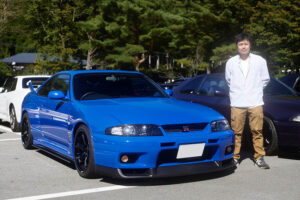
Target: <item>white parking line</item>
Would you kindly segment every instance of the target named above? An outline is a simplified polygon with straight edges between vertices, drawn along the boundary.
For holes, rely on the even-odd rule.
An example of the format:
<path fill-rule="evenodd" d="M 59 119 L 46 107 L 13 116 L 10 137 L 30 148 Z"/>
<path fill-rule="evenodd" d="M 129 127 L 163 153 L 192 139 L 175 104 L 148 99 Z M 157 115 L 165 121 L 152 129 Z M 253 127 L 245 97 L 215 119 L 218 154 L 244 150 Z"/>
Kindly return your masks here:
<path fill-rule="evenodd" d="M 14 141 L 22 139 L 20 138 L 12 138 L 10 139 L 0 139 L 0 142 L 9 141 Z"/>
<path fill-rule="evenodd" d="M 136 186 L 126 186 L 114 185 L 116 186 L 112 186 L 106 187 L 96 188 L 81 190 L 65 192 L 48 194 L 35 196 L 25 197 L 10 199 L 6 199 L 9 200 L 36 200 L 45 199 L 62 197 L 78 195 L 94 193 L 109 191 L 116 190 L 125 189 L 134 187 Z"/>

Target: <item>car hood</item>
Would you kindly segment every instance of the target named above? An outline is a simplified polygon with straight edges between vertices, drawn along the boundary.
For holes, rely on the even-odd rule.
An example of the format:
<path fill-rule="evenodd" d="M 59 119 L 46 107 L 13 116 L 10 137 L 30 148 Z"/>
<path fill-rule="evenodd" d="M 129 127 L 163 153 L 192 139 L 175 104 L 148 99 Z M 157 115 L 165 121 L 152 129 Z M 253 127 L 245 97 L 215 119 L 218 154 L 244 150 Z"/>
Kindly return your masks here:
<path fill-rule="evenodd" d="M 79 102 L 82 113 L 89 122 L 93 125 L 98 124 L 105 124 L 105 127 L 126 124 L 157 124 L 155 125 L 173 124 L 194 123 L 209 122 L 220 119 L 225 119 L 222 115 L 210 108 L 200 105 L 170 98 L 122 98 L 118 99 L 101 100 L 83 101 Z"/>
<path fill-rule="evenodd" d="M 299 96 L 285 95 L 283 96 L 267 96 L 264 98 L 265 102 L 264 109 L 267 112 L 271 115 L 272 115 L 275 120 L 288 120 L 289 118 L 300 114 L 300 98 Z"/>

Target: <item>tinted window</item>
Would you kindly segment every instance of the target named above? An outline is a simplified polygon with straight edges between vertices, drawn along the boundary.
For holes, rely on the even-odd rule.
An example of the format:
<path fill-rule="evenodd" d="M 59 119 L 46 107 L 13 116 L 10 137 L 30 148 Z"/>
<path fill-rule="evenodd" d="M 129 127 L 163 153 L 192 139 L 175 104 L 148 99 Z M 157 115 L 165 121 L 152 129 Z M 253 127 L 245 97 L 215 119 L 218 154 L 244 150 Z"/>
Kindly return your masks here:
<path fill-rule="evenodd" d="M 181 93 L 188 94 L 192 94 L 196 93 L 196 92 L 198 89 L 202 81 L 204 76 L 200 76 L 202 77 L 197 77 L 194 79 L 193 79 L 186 84 L 180 91 Z"/>
<path fill-rule="evenodd" d="M 300 77 L 299 77 L 296 82 L 294 88 L 297 92 L 300 92 Z"/>
<path fill-rule="evenodd" d="M 70 76 L 66 74 L 61 74 L 52 78 L 43 85 L 38 92 L 38 95 L 43 96 L 48 96 L 48 93 L 51 91 L 60 90 L 58 91 L 63 91 L 65 95 L 67 95 L 69 88 Z"/>
<path fill-rule="evenodd" d="M 75 99 L 80 100 L 88 100 L 108 98 L 113 98 L 136 97 L 166 97 L 162 90 L 145 77 L 141 75 L 137 74 L 116 74 L 93 73 L 89 74 L 79 74 L 74 77 L 74 91 Z"/>
<path fill-rule="evenodd" d="M 44 77 L 32 77 L 30 78 L 24 78 L 22 82 L 22 88 L 29 88 L 29 81 L 31 81 L 33 85 L 34 88 L 36 88 L 43 84 L 48 78 L 46 77 L 42 78 Z"/>
<path fill-rule="evenodd" d="M 199 94 L 207 95 L 210 96 L 214 96 L 214 92 L 217 90 L 227 91 L 229 90 L 224 78 L 220 77 L 207 77 L 203 82 L 200 87 L 198 91 L 195 91 Z"/>
<path fill-rule="evenodd" d="M 57 91 L 55 90 L 62 91 L 63 91 L 66 96 L 67 94 L 69 89 L 70 81 L 70 76 L 66 74 L 62 74 L 58 76 L 57 77 L 54 82 L 51 88 L 51 91 Z"/>
<path fill-rule="evenodd" d="M 4 87 L 3 93 L 4 91 L 7 92 L 14 91 L 16 88 L 17 80 L 18 79 L 14 78 L 10 77 L 12 78 L 8 78 L 5 83 L 3 87 Z"/>
<path fill-rule="evenodd" d="M 264 90 L 264 95 L 268 96 L 271 95 L 293 95 L 295 94 L 292 89 L 291 89 L 283 84 L 279 81 L 275 79 L 271 78 L 270 82 L 269 83 Z"/>

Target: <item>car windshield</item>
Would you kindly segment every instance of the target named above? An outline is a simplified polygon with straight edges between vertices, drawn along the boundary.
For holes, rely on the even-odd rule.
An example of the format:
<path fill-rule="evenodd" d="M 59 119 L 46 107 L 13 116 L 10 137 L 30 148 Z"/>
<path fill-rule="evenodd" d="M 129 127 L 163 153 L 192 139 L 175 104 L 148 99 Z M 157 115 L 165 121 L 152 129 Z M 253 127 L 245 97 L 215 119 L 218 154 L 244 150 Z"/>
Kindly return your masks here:
<path fill-rule="evenodd" d="M 272 77 L 269 83 L 264 90 L 264 95 L 269 96 L 286 95 L 296 95 L 296 93 L 290 88 L 284 84 L 280 81 Z"/>
<path fill-rule="evenodd" d="M 98 99 L 117 98 L 140 97 L 168 97 L 163 91 L 160 87 L 156 86 L 153 81 L 144 76 L 139 74 L 113 73 L 89 73 L 85 74 L 79 74 L 74 76 L 74 93 L 75 99 L 80 100 L 93 100 Z"/>

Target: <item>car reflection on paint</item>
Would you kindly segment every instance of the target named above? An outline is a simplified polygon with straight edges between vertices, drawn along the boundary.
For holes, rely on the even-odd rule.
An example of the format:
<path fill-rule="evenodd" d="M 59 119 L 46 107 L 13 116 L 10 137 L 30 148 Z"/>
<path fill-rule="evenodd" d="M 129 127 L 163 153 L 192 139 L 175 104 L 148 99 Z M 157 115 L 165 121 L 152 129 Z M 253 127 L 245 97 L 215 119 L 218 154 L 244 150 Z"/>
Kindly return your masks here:
<path fill-rule="evenodd" d="M 267 155 L 271 155 L 276 153 L 279 147 L 293 147 L 300 148 L 300 97 L 290 88 L 283 84 L 283 83 L 272 77 L 270 82 L 264 90 L 264 123 L 263 127 L 264 141 L 264 145 Z M 229 89 L 226 83 L 224 74 L 207 74 L 205 75 L 200 75 L 192 78 L 175 88 L 173 92 L 173 97 L 183 100 L 202 104 L 210 107 L 221 113 L 223 115 L 230 121 L 230 102 L 228 94 Z"/>
<path fill-rule="evenodd" d="M 221 115 L 208 107 L 170 98 L 161 88 L 150 79 L 140 72 L 92 70 L 90 71 L 66 71 L 54 75 L 35 92 L 33 91 L 24 98 L 22 110 L 22 127 L 21 138 L 25 149 L 36 147 L 54 154 L 75 163 L 76 168 L 80 176 L 88 178 L 98 175 L 122 178 L 143 178 L 187 175 L 231 169 L 235 166 L 232 161 L 234 145 L 234 135 L 228 124 L 227 120 Z"/>
<path fill-rule="evenodd" d="M 287 85 L 292 88 L 297 92 L 300 93 L 300 74 L 290 74 L 285 76 L 284 76 L 279 79 L 281 81 Z"/>

